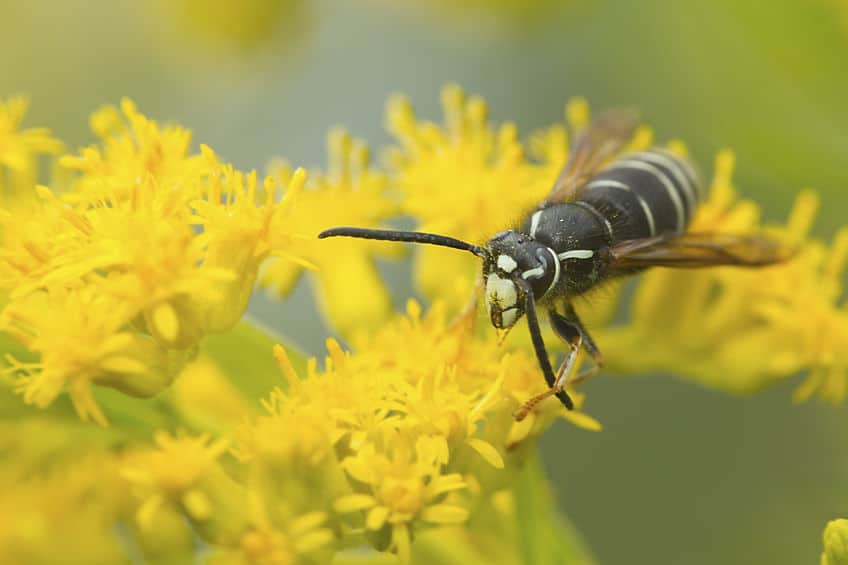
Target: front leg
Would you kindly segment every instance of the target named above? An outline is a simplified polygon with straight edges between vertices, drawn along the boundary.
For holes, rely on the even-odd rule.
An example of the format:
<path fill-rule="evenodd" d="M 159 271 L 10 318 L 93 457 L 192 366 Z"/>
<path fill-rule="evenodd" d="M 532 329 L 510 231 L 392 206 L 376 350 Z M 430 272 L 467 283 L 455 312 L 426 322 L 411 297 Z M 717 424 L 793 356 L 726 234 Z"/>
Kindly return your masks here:
<path fill-rule="evenodd" d="M 565 306 L 565 316 L 558 313 L 553 309 L 549 310 L 550 323 L 555 333 L 569 345 L 570 350 L 560 365 L 553 379 L 548 378 L 549 389 L 532 397 L 524 403 L 514 415 L 516 421 L 521 421 L 541 402 L 551 396 L 557 396 L 568 409 L 572 409 L 571 399 L 565 389 L 566 384 L 574 386 L 583 382 L 598 372 L 603 365 L 603 358 L 600 352 L 578 317 L 570 303 Z M 593 358 L 594 365 L 579 374 L 567 384 L 566 380 L 576 362 L 579 350 L 582 345 Z M 533 337 L 533 327 L 538 327 L 533 314 L 533 320 L 528 317 L 531 327 L 531 337 Z M 541 334 L 537 337 L 541 342 Z M 564 399 L 568 400 L 567 404 Z"/>
<path fill-rule="evenodd" d="M 552 310 L 549 311 L 551 325 L 557 335 L 570 345 L 571 350 L 562 363 L 557 372 L 557 384 L 564 388 L 566 379 L 576 359 L 577 352 L 581 344 L 594 360 L 594 366 L 584 370 L 568 383 L 573 387 L 585 381 L 592 376 L 598 373 L 603 366 L 604 360 L 593 339 L 583 325 L 572 305 L 567 303 L 564 316 Z"/>
<path fill-rule="evenodd" d="M 533 294 L 528 284 L 524 289 L 526 297 L 525 313 L 531 338 L 539 365 L 550 388 L 546 391 L 527 400 L 513 416 L 518 421 L 523 420 L 539 402 L 552 395 L 556 396 L 568 410 L 573 409 L 573 401 L 565 390 L 556 386 L 556 378 L 549 361 L 539 325 Z"/>

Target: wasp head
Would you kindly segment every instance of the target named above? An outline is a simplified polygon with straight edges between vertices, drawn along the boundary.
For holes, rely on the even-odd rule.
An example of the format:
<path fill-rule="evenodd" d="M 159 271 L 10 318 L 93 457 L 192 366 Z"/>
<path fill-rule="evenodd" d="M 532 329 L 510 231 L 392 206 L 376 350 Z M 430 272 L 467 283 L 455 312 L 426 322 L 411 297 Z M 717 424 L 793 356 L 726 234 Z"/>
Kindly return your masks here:
<path fill-rule="evenodd" d="M 486 247 L 488 255 L 484 262 L 484 276 L 486 280 L 486 301 L 491 321 L 494 327 L 502 329 L 511 328 L 525 312 L 526 293 L 531 291 L 536 299 L 540 299 L 550 288 L 555 275 L 553 265 L 556 258 L 548 248 L 527 236 L 515 231 L 506 231 L 498 234 L 490 240 Z"/>

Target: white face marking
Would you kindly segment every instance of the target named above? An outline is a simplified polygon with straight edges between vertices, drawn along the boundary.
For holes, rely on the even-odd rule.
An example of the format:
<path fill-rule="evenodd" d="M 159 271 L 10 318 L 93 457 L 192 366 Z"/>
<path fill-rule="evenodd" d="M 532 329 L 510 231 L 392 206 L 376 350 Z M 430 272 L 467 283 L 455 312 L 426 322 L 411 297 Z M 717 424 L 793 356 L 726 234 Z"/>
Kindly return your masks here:
<path fill-rule="evenodd" d="M 508 279 L 503 279 L 494 273 L 490 273 L 487 278 L 486 287 L 487 302 L 491 305 L 498 305 L 502 310 L 516 306 L 517 302 L 517 293 L 514 283 Z"/>
<path fill-rule="evenodd" d="M 525 280 L 530 278 L 535 279 L 542 277 L 545 273 L 545 269 L 542 265 L 534 268 L 523 271 L 521 275 Z"/>
<path fill-rule="evenodd" d="M 559 254 L 558 257 L 560 260 L 564 260 L 573 258 L 578 259 L 586 259 L 591 258 L 595 253 L 591 250 L 571 250 Z"/>
<path fill-rule="evenodd" d="M 510 273 L 518 267 L 517 262 L 511 257 L 507 255 L 499 255 L 497 261 L 497 266 L 505 272 Z"/>
<path fill-rule="evenodd" d="M 557 256 L 553 249 L 547 248 L 548 252 L 553 256 L 553 262 L 555 266 L 555 271 L 554 276 L 549 286 L 546 290 L 544 294 L 547 294 L 557 283 L 559 279 L 561 271 L 561 266 L 560 261 Z"/>
<path fill-rule="evenodd" d="M 538 228 L 538 227 L 543 210 L 542 212 L 541 210 L 536 212 L 531 216 L 530 237 L 535 239 L 535 234 Z"/>
<path fill-rule="evenodd" d="M 517 308 L 510 308 L 503 311 L 502 314 L 502 320 L 501 322 L 503 327 L 506 328 L 513 326 L 517 320 L 517 316 L 518 312 Z"/>

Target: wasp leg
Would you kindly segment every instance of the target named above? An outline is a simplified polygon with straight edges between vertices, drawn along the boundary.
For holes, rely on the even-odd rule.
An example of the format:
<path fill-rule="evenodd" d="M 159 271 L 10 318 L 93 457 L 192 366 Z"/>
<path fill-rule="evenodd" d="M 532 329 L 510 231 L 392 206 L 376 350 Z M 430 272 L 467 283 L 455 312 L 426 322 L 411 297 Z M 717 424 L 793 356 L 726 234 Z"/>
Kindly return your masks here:
<path fill-rule="evenodd" d="M 584 382 L 599 372 L 605 363 L 603 357 L 590 335 L 583 325 L 571 304 L 567 304 L 565 308 L 565 316 L 559 314 L 552 310 L 550 314 L 551 324 L 556 334 L 572 346 L 572 350 L 561 365 L 557 375 L 558 379 L 565 378 L 573 363 L 571 357 L 575 355 L 573 344 L 576 340 L 575 335 L 576 333 L 580 341 L 594 361 L 594 366 L 581 371 L 578 375 L 569 382 L 572 387 Z"/>
<path fill-rule="evenodd" d="M 483 277 L 482 273 L 477 276 L 471 295 L 466 303 L 448 324 L 448 330 L 467 324 L 469 328 L 473 330 L 476 317 L 478 303 L 484 287 Z"/>
<path fill-rule="evenodd" d="M 563 388 L 565 384 L 565 380 L 572 369 L 577 358 L 580 348 L 583 343 L 583 337 L 578 327 L 572 324 L 565 318 L 553 310 L 549 310 L 549 317 L 551 325 L 557 335 L 569 345 L 570 349 L 557 370 L 554 388 Z"/>
<path fill-rule="evenodd" d="M 523 420 L 538 403 L 550 396 L 556 396 L 568 410 L 573 409 L 573 401 L 565 390 L 555 386 L 557 380 L 550 363 L 540 329 L 537 314 L 534 296 L 528 284 L 524 289 L 526 297 L 525 313 L 531 338 L 539 365 L 549 386 L 548 390 L 531 398 L 522 405 L 513 416 L 518 421 Z"/>

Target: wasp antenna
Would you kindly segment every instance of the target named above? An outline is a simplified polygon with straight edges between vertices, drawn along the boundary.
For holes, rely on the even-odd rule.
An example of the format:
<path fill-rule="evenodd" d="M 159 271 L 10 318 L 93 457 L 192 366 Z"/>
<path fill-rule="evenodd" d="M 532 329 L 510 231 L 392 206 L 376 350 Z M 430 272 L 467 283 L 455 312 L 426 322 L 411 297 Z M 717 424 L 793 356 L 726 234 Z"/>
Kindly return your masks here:
<path fill-rule="evenodd" d="M 470 252 L 482 258 L 488 258 L 488 252 L 482 247 L 454 238 L 442 235 L 421 232 L 371 229 L 351 227 L 337 227 L 322 231 L 318 236 L 319 239 L 331 237 L 350 237 L 368 239 L 427 244 L 452 248 Z"/>

